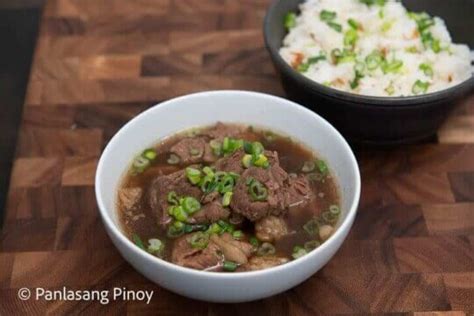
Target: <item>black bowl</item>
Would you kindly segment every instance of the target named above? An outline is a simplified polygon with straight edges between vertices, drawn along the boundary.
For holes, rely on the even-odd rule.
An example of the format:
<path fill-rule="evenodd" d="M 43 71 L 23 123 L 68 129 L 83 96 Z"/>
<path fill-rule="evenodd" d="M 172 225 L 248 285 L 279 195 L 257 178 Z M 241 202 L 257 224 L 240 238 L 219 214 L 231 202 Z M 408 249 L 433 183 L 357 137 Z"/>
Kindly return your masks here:
<path fill-rule="evenodd" d="M 417 96 L 401 97 L 378 97 L 364 96 L 341 91 L 317 83 L 300 74 L 284 61 L 279 52 L 286 31 L 283 25 L 284 16 L 290 11 L 298 11 L 298 6 L 304 0 L 276 0 L 270 7 L 264 20 L 264 35 L 266 45 L 276 69 L 281 79 L 284 90 L 289 98 L 305 106 L 323 116 L 335 126 L 340 132 L 352 142 L 370 144 L 399 144 L 416 142 L 432 136 L 447 117 L 450 111 L 474 90 L 474 76 L 459 85 L 441 91 Z M 464 43 L 474 48 L 474 20 L 471 16 L 474 12 L 474 0 L 408 0 L 403 2 L 408 9 L 415 11 L 425 11 L 433 15 L 439 16 L 444 19 L 455 43 Z"/>

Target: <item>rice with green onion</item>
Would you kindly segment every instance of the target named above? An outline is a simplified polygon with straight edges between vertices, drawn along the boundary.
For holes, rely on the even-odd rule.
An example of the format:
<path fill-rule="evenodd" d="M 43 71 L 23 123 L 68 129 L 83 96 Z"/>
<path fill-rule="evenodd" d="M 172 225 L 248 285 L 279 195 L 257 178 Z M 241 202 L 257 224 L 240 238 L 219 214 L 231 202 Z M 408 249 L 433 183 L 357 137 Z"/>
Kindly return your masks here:
<path fill-rule="evenodd" d="M 300 5 L 300 14 L 289 12 L 284 21 L 288 33 L 284 39 L 280 54 L 293 68 L 314 81 L 337 89 L 364 95 L 379 96 L 405 96 L 423 94 L 445 89 L 458 84 L 470 78 L 473 72 L 471 64 L 472 56 L 467 45 L 453 44 L 449 33 L 443 20 L 437 17 L 431 17 L 427 14 L 410 12 L 397 0 L 309 0 Z"/>

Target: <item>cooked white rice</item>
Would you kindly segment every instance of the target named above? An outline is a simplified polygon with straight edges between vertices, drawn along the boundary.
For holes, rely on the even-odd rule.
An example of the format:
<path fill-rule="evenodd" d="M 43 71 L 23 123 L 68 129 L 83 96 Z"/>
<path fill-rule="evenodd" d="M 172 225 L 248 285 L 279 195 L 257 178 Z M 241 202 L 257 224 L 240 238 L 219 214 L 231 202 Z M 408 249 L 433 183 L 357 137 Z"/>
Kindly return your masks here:
<path fill-rule="evenodd" d="M 471 54 L 467 45 L 453 44 L 449 33 L 443 20 L 437 17 L 431 18 L 427 15 L 410 13 L 401 3 L 393 0 L 308 0 L 300 5 L 301 14 L 286 17 L 289 32 L 284 39 L 280 54 L 293 67 L 310 79 L 337 89 L 364 95 L 381 96 L 406 96 L 433 92 L 454 86 L 470 78 L 472 74 Z M 318 59 L 317 56 L 326 56 Z"/>

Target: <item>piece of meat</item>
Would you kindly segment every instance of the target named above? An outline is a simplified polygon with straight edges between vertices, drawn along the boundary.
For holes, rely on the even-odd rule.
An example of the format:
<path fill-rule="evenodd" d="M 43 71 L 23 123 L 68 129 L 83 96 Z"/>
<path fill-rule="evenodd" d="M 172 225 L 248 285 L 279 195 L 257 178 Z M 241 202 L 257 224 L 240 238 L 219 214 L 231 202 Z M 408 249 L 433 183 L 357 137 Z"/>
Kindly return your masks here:
<path fill-rule="evenodd" d="M 253 256 L 248 262 L 248 263 L 240 267 L 239 267 L 238 271 L 251 271 L 260 270 L 280 265 L 289 262 L 289 259 L 285 257 L 267 256 Z"/>
<path fill-rule="evenodd" d="M 289 177 L 287 183 L 284 188 L 284 193 L 285 205 L 290 208 L 297 206 L 303 206 L 313 197 L 314 193 L 311 189 L 309 181 L 305 175 L 300 175 L 295 178 L 293 177 Z"/>
<path fill-rule="evenodd" d="M 210 240 L 217 245 L 218 245 L 220 250 L 223 254 L 226 260 L 232 261 L 240 264 L 244 264 L 248 262 L 248 258 L 250 257 L 253 251 L 253 246 L 247 242 L 236 240 L 228 233 L 220 235 L 215 234 L 211 235 Z"/>
<path fill-rule="evenodd" d="M 205 137 L 191 137 L 189 138 L 185 138 L 181 140 L 171 147 L 169 151 L 174 154 L 178 156 L 181 164 L 188 164 L 204 162 L 214 162 L 217 158 L 213 153 L 208 141 Z"/>
<path fill-rule="evenodd" d="M 151 183 L 148 193 L 149 204 L 158 220 L 159 224 L 164 225 L 170 222 L 171 218 L 168 213 L 168 192 L 174 191 L 179 196 L 190 196 L 200 200 L 202 195 L 201 189 L 193 185 L 187 180 L 184 169 L 167 175 L 159 176 Z"/>
<path fill-rule="evenodd" d="M 202 249 L 192 247 L 188 240 L 194 234 L 187 234 L 176 239 L 173 244 L 171 259 L 172 262 L 181 266 L 201 270 L 218 268 L 223 263 L 223 258 L 222 254 L 219 254 L 220 250 L 218 245 L 210 241 L 206 248 Z"/>
<path fill-rule="evenodd" d="M 219 121 L 216 125 L 207 130 L 203 132 L 202 131 L 202 135 L 205 135 L 213 139 L 221 140 L 225 137 L 235 137 L 244 131 L 244 127 L 232 125 L 227 125 L 220 122 Z"/>
<path fill-rule="evenodd" d="M 234 194 L 230 206 L 233 211 L 242 215 L 251 221 L 255 221 L 272 214 L 277 215 L 282 214 L 285 210 L 285 202 L 282 188 L 288 177 L 287 173 L 279 166 L 277 153 L 266 154 L 270 162 L 270 167 L 266 169 L 258 167 L 251 167 L 243 172 L 234 189 Z M 266 201 L 254 201 L 248 191 L 248 181 L 251 177 L 266 186 L 267 192 L 267 197 Z"/>
<path fill-rule="evenodd" d="M 222 206 L 220 202 L 215 201 L 210 203 L 203 205 L 201 209 L 192 215 L 188 220 L 189 223 L 194 224 L 208 224 L 216 222 L 219 220 L 223 220 L 228 218 L 230 214 L 230 211 Z"/>
<path fill-rule="evenodd" d="M 287 225 L 285 221 L 282 217 L 272 216 L 272 215 L 263 218 L 255 223 L 255 233 L 257 238 L 262 241 L 271 242 L 278 240 L 284 236 L 288 234 L 288 229 Z"/>
<path fill-rule="evenodd" d="M 234 152 L 234 153 L 227 157 L 224 157 L 220 159 L 215 162 L 214 166 L 217 171 L 232 172 L 240 174 L 244 171 L 244 168 L 242 164 L 242 159 L 245 154 L 246 153 L 242 150 L 238 150 Z"/>
<path fill-rule="evenodd" d="M 143 190 L 142 189 L 137 187 L 138 188 L 123 188 L 119 190 L 118 195 L 120 205 L 124 207 L 126 211 L 130 211 L 131 210 L 136 206 L 138 205 L 143 194 Z"/>
<path fill-rule="evenodd" d="M 205 195 L 201 198 L 201 203 L 204 204 L 210 203 L 220 198 L 220 196 L 219 192 L 215 191 L 213 191 Z"/>

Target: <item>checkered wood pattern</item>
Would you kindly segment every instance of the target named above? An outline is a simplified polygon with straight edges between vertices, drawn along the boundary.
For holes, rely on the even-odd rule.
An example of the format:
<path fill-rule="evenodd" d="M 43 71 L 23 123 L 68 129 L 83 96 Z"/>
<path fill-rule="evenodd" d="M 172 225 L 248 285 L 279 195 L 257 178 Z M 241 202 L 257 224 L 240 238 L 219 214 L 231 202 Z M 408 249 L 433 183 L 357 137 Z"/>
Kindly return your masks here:
<path fill-rule="evenodd" d="M 169 292 L 149 282 L 122 259 L 107 237 L 98 214 L 94 193 L 94 175 L 99 155 L 109 139 L 123 124 L 148 107 L 165 99 L 197 91 L 213 89 L 247 89 L 279 95 L 283 94 L 263 44 L 261 23 L 269 0 L 49 0 L 44 11 L 32 69 L 8 197 L 6 221 L 0 241 L 0 315 L 10 315 L 15 312 L 76 314 L 83 313 L 191 315 L 239 314 L 244 315 L 369 314 L 462 315 L 474 313 L 474 95 L 456 111 L 431 142 L 389 150 L 355 149 L 362 170 L 363 186 L 360 209 L 350 236 L 332 261 L 318 273 L 296 288 L 271 298 L 234 307 L 189 300 Z M 124 286 L 130 289 L 153 289 L 155 293 L 150 305 L 138 302 L 114 302 L 108 305 L 86 302 L 20 301 L 15 294 L 20 287 L 61 288 L 63 285 L 71 289 L 109 289 L 115 286 Z"/>

